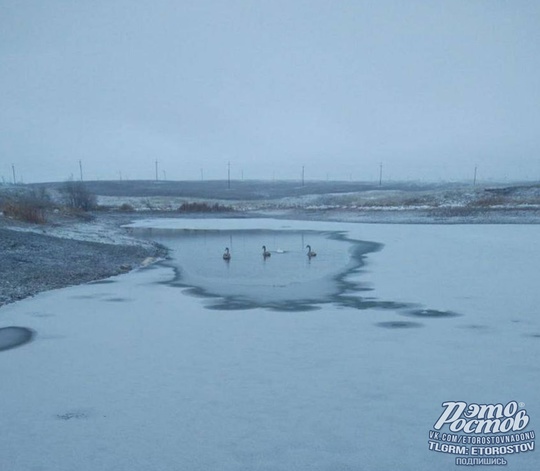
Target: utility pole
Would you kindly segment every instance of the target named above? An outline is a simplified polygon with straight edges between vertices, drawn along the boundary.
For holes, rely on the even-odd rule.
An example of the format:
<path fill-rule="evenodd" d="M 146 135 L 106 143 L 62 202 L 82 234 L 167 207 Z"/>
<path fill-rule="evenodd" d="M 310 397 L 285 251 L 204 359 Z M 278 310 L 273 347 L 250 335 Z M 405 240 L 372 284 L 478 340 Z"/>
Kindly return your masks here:
<path fill-rule="evenodd" d="M 16 184 L 16 180 L 15 167 L 13 163 L 12 166 L 13 180 L 13 184 Z"/>
<path fill-rule="evenodd" d="M 379 186 L 383 185 L 382 184 L 382 179 L 383 165 L 384 164 L 380 163 L 379 181 Z"/>
<path fill-rule="evenodd" d="M 477 166 L 475 166 L 474 171 L 473 186 L 477 185 L 476 184 L 477 174 Z"/>
<path fill-rule="evenodd" d="M 155 180 L 158 181 L 158 160 L 156 160 L 155 163 Z"/>
<path fill-rule="evenodd" d="M 83 181 L 83 175 L 82 164 L 81 160 L 79 160 L 80 176 L 80 180 Z"/>
<path fill-rule="evenodd" d="M 228 189 L 230 189 L 230 160 L 228 163 Z"/>
<path fill-rule="evenodd" d="M 304 186 L 304 178 L 305 168 L 306 167 L 302 166 L 302 186 Z"/>

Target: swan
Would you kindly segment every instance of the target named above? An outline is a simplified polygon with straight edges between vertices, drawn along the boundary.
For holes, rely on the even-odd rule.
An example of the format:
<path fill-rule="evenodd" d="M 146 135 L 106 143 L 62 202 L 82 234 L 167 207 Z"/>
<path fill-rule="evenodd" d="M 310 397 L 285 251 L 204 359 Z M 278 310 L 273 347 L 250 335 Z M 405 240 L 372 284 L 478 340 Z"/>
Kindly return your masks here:
<path fill-rule="evenodd" d="M 309 258 L 314 257 L 317 255 L 316 252 L 315 252 L 311 250 L 311 246 L 309 245 L 306 246 L 306 247 L 308 250 L 307 255 Z"/>
<path fill-rule="evenodd" d="M 225 253 L 223 255 L 223 259 L 225 260 L 229 260 L 231 259 L 231 255 L 229 251 L 229 249 L 227 246 L 225 249 Z"/>
<path fill-rule="evenodd" d="M 266 258 L 271 256 L 271 253 L 265 248 L 267 247 L 263 245 L 262 247 L 263 251 L 263 257 Z"/>

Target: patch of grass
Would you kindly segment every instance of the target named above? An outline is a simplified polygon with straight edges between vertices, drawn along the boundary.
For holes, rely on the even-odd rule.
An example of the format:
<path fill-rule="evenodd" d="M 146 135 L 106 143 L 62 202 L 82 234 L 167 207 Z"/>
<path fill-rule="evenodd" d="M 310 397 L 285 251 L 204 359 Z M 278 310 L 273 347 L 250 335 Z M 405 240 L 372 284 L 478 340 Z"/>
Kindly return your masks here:
<path fill-rule="evenodd" d="M 129 212 L 134 212 L 135 210 L 135 209 L 132 205 L 127 203 L 123 203 L 119 208 L 120 211 Z"/>
<path fill-rule="evenodd" d="M 31 223 L 42 224 L 46 222 L 45 212 L 43 209 L 21 201 L 11 201 L 3 206 L 3 212 L 5 216 L 15 219 Z"/>
<path fill-rule="evenodd" d="M 205 202 L 194 202 L 190 203 L 183 203 L 178 209 L 179 212 L 197 213 L 218 212 L 229 212 L 234 211 L 233 207 L 216 203 L 212 205 Z"/>
<path fill-rule="evenodd" d="M 52 208 L 52 203 L 50 198 L 46 191 L 42 189 L 16 194 L 1 199 L 0 206 L 5 216 L 21 221 L 38 224 L 42 224 L 46 222 L 46 211 Z"/>

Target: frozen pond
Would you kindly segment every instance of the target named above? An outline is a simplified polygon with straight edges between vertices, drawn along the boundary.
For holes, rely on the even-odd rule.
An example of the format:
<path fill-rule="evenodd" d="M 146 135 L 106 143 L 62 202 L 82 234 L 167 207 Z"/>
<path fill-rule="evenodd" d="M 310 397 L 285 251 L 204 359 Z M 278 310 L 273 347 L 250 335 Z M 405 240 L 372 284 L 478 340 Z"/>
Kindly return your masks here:
<path fill-rule="evenodd" d="M 133 231 L 148 231 L 173 249 L 171 260 L 98 282 L 49 292 L 0 308 L 0 329 L 4 329 L 4 343 L 19 346 L 0 351 L 0 415 L 2 419 L 1 466 L 18 471 L 69 471 L 170 469 L 240 471 L 456 470 L 457 455 L 441 447 L 448 443 L 431 433 L 446 401 L 464 401 L 469 404 L 513 404 L 528 415 L 527 433 L 539 430 L 540 332 L 538 276 L 540 227 L 512 225 L 475 226 L 375 225 L 266 220 L 175 219 L 137 222 Z M 507 470 L 534 471 L 540 468 L 540 452 L 529 449 L 530 439 L 516 453 L 504 455 Z M 309 262 L 304 251 L 309 243 L 319 254 Z M 225 247 L 231 248 L 232 258 L 228 264 L 221 257 Z M 261 247 L 265 244 L 272 254 L 265 262 Z M 285 295 L 274 302 L 274 286 Z"/>
<path fill-rule="evenodd" d="M 351 295 L 366 289 L 359 283 L 347 282 L 347 276 L 362 268 L 365 255 L 380 249 L 381 245 L 373 242 L 348 239 L 342 232 L 246 230 L 212 230 L 136 229 L 135 234 L 156 240 L 171 249 L 171 259 L 164 264 L 173 268 L 176 276 L 168 283 L 173 286 L 190 288 L 189 293 L 214 299 L 208 306 L 215 309 L 241 309 L 261 307 L 287 311 L 316 309 L 319 304 L 331 302 L 342 303 L 351 302 Z M 231 259 L 223 260 L 224 249 L 229 249 Z M 307 256 L 308 245 L 317 256 Z M 363 299 L 356 297 L 356 304 L 361 308 Z M 268 256 L 262 255 L 265 246 Z"/>
<path fill-rule="evenodd" d="M 339 306 L 357 309 L 387 309 L 401 312 L 409 317 L 438 318 L 458 316 L 457 312 L 434 309 L 415 303 L 376 298 L 370 295 L 371 288 L 359 278 L 353 279 L 353 274 L 360 274 L 369 255 L 382 249 L 384 245 L 376 242 L 351 238 L 343 231 L 307 231 L 287 229 L 277 230 L 246 229 L 240 230 L 193 228 L 185 229 L 163 226 L 163 221 L 155 222 L 158 227 L 137 226 L 131 229 L 136 236 L 148 238 L 161 243 L 170 249 L 170 259 L 161 264 L 174 269 L 174 276 L 163 282 L 169 286 L 184 289 L 183 293 L 209 299 L 204 305 L 209 309 L 228 310 L 263 308 L 279 311 L 305 311 L 319 309 L 329 303 Z M 418 327 L 422 324 L 409 320 L 378 322 L 379 327 L 394 328 Z M 231 259 L 223 260 L 224 249 L 229 249 Z M 312 257 L 307 255 L 308 247 L 317 254 Z M 263 246 L 268 251 L 268 256 L 263 256 Z"/>

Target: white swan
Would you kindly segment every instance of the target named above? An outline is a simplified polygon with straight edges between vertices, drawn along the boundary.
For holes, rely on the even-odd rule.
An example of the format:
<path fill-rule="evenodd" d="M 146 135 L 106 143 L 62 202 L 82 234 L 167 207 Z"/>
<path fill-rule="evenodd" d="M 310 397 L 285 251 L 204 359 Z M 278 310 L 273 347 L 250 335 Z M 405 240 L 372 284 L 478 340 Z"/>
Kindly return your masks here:
<path fill-rule="evenodd" d="M 229 249 L 227 246 L 225 249 L 225 253 L 223 255 L 223 259 L 225 260 L 229 260 L 231 259 L 231 255 L 229 251 Z"/>
<path fill-rule="evenodd" d="M 308 250 L 307 255 L 309 258 L 314 257 L 317 255 L 316 252 L 315 252 L 311 250 L 311 246 L 309 245 L 306 246 L 306 247 Z"/>

